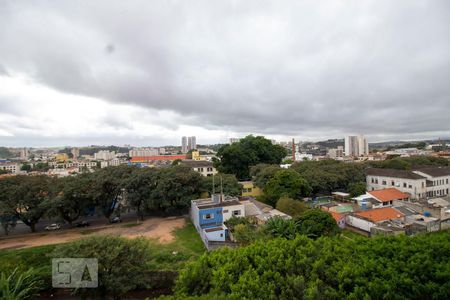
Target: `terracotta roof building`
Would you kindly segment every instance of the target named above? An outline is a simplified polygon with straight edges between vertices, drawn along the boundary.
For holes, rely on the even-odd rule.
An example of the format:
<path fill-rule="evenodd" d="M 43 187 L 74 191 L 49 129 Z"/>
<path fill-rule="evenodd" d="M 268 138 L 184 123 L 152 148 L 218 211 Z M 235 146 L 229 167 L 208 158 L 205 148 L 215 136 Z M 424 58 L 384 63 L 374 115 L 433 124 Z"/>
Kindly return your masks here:
<path fill-rule="evenodd" d="M 401 219 L 405 216 L 401 212 L 393 208 L 389 207 L 384 207 L 386 208 L 381 208 L 364 211 L 358 212 L 353 214 L 354 216 L 369 220 L 370 221 L 375 223 L 384 221 L 389 220 Z"/>
<path fill-rule="evenodd" d="M 384 189 L 372 191 L 369 191 L 368 194 L 377 200 L 383 203 L 383 206 L 390 205 L 392 205 L 394 200 L 409 200 L 410 196 L 410 194 L 402 192 L 395 188 L 388 188 Z"/>

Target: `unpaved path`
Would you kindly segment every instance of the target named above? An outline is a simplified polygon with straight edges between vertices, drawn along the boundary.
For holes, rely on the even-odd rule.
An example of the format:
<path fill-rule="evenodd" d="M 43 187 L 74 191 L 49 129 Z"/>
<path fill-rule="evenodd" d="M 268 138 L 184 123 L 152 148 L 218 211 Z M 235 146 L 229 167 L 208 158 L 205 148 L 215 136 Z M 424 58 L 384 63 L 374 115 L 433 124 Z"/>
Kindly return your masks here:
<path fill-rule="evenodd" d="M 0 249 L 16 249 L 69 242 L 76 240 L 95 234 L 103 234 L 117 236 L 121 236 L 129 238 L 144 237 L 158 240 L 161 243 L 171 243 L 175 238 L 173 234 L 174 230 L 185 226 L 185 217 L 170 217 L 168 218 L 151 218 L 138 223 L 140 225 L 132 226 L 128 225 L 136 222 L 122 223 L 96 227 L 79 229 L 71 229 L 62 231 L 46 232 L 30 235 L 25 235 L 21 237 L 15 237 L 0 239 Z"/>

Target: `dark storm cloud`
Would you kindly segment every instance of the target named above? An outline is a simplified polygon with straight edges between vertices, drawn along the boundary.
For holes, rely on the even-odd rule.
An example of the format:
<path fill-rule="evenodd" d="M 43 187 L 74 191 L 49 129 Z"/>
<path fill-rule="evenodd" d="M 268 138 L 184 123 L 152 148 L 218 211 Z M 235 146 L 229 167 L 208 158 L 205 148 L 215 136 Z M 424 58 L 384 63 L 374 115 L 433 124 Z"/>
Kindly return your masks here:
<path fill-rule="evenodd" d="M 7 1 L 0 5 L 0 55 L 4 68 L 19 73 L 24 73 L 43 84 L 67 93 L 93 96 L 112 102 L 128 103 L 153 109 L 174 111 L 184 117 L 179 122 L 214 129 L 289 135 L 313 133 L 319 135 L 354 133 L 373 135 L 386 134 L 399 136 L 450 130 L 450 1 L 356 1 L 192 1 L 51 1 L 27 2 Z"/>

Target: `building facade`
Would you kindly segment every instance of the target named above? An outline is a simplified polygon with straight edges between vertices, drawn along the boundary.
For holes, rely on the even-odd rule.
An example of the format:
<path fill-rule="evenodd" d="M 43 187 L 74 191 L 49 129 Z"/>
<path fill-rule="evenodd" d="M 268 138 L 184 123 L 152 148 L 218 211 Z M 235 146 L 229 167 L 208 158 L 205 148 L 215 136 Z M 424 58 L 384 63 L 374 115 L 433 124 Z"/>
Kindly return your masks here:
<path fill-rule="evenodd" d="M 369 148 L 367 139 L 362 135 L 358 135 L 360 136 L 346 136 L 345 139 L 345 155 L 351 157 L 353 157 L 368 156 L 369 152 Z"/>
<path fill-rule="evenodd" d="M 405 170 L 383 169 L 372 168 L 367 170 L 367 178 L 366 176 L 367 190 L 370 191 L 384 189 L 388 187 L 394 187 L 403 192 L 411 194 L 411 199 L 417 200 L 435 197 L 440 197 L 449 195 L 450 189 L 450 167 L 430 167 L 409 171 Z"/>

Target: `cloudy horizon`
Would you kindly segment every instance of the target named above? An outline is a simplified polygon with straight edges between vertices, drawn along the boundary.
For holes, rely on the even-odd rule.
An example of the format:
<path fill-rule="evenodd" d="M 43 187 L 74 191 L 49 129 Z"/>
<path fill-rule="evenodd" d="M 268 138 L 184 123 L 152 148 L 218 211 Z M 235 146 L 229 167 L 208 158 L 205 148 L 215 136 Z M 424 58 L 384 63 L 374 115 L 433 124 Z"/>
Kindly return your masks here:
<path fill-rule="evenodd" d="M 162 146 L 180 144 L 181 136 L 195 135 L 199 144 L 223 143 L 232 137 L 241 137 L 251 134 L 287 141 L 291 138 L 313 141 L 344 137 L 349 134 L 365 134 L 371 141 L 436 139 L 450 137 L 450 1 L 369 1 L 208 1 L 12 1 L 0 1 L 0 146 L 22 147 L 108 145 Z"/>

